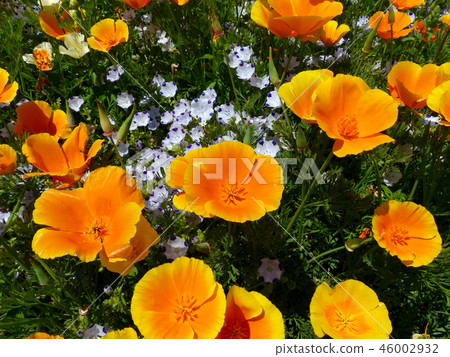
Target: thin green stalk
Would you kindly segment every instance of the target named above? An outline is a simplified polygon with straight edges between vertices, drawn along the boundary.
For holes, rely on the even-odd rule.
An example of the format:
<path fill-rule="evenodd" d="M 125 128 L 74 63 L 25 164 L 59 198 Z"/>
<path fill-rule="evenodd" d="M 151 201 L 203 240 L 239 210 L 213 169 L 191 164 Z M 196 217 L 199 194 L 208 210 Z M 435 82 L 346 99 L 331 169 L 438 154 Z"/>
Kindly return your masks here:
<path fill-rule="evenodd" d="M 345 246 L 339 246 L 341 247 L 334 248 L 322 253 L 307 261 L 306 264 L 309 264 L 315 261 L 317 261 L 317 259 L 322 258 L 322 257 L 338 251 L 344 250 L 345 248 Z"/>
<path fill-rule="evenodd" d="M 380 206 L 382 202 L 382 194 L 381 179 L 381 175 L 379 170 L 378 165 L 373 155 L 373 153 L 370 153 L 369 156 L 376 175 L 377 184 L 378 194 L 378 202 Z"/>
<path fill-rule="evenodd" d="M 299 37 L 296 37 L 294 42 L 292 46 L 291 47 L 288 59 L 281 78 L 278 87 L 280 87 L 281 86 L 285 78 L 289 65 L 293 55 L 294 50 L 297 46 L 299 39 Z M 301 41 L 299 57 L 300 61 L 302 61 L 303 54 L 305 43 L 304 41 Z"/>
<path fill-rule="evenodd" d="M 294 215 L 291 219 L 286 228 L 287 233 L 290 230 L 305 207 L 307 203 L 308 199 L 311 194 L 317 183 L 317 180 L 313 180 L 306 194 L 303 198 L 301 203 Z M 331 151 L 321 167 L 318 175 L 322 175 L 329 163 L 334 155 L 332 151 Z"/>
<path fill-rule="evenodd" d="M 121 166 L 125 171 L 125 165 L 121 156 L 113 139 L 110 135 L 109 138 L 119 159 Z"/>
<path fill-rule="evenodd" d="M 415 181 L 412 189 L 408 197 L 408 201 L 412 201 L 414 194 L 417 188 L 419 182 L 419 178 L 417 177 Z"/>
<path fill-rule="evenodd" d="M 445 34 L 443 39 L 433 59 L 432 63 L 435 63 L 444 46 L 445 45 L 448 38 L 450 34 L 450 27 Z"/>

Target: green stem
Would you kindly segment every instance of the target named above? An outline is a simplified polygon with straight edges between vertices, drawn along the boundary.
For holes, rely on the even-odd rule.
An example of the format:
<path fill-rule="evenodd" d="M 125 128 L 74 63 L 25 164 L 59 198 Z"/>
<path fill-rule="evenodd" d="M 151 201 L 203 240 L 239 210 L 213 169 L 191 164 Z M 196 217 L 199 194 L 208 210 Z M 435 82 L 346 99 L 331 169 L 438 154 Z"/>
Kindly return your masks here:
<path fill-rule="evenodd" d="M 344 250 L 345 248 L 345 244 L 344 246 L 336 247 L 338 248 L 331 249 L 318 255 L 311 259 L 306 262 L 306 264 L 310 264 L 312 262 L 317 261 L 317 259 L 322 258 L 322 257 L 338 251 Z"/>
<path fill-rule="evenodd" d="M 450 27 L 445 34 L 445 35 L 434 57 L 432 63 L 434 64 L 436 61 L 446 42 L 450 34 Z"/>
<path fill-rule="evenodd" d="M 292 46 L 291 47 L 288 59 L 281 78 L 279 83 L 278 88 L 281 86 L 285 78 L 289 65 L 293 55 L 294 50 L 297 46 L 298 40 L 299 42 L 299 37 L 296 37 L 294 42 Z M 301 62 L 302 60 L 305 43 L 304 41 L 301 41 L 299 58 L 300 60 Z"/>
<path fill-rule="evenodd" d="M 394 46 L 393 29 L 393 25 L 390 25 L 391 34 L 390 47 L 390 53 L 389 68 L 389 72 L 392 67 L 393 57 Z"/>
<path fill-rule="evenodd" d="M 58 280 L 55 274 L 49 267 L 39 256 L 35 256 L 34 259 L 38 261 L 50 276 L 55 282 L 58 282 Z"/>
<path fill-rule="evenodd" d="M 110 135 L 109 138 L 119 159 L 121 166 L 125 171 L 125 165 L 121 156 L 113 139 Z"/>
<path fill-rule="evenodd" d="M 294 215 L 291 219 L 286 228 L 286 231 L 289 232 L 289 231 L 292 227 L 296 221 L 298 217 L 305 207 L 307 203 L 308 199 L 311 194 L 317 183 L 317 179 L 313 180 L 306 194 L 303 198 L 301 203 Z M 319 171 L 318 175 L 322 175 L 329 163 L 334 155 L 332 151 L 331 151 Z"/>
<path fill-rule="evenodd" d="M 378 194 L 378 204 L 381 205 L 382 201 L 382 191 L 381 180 L 381 176 L 376 160 L 373 155 L 373 153 L 370 153 L 369 156 L 372 162 L 372 165 L 374 169 L 376 175 Z"/>

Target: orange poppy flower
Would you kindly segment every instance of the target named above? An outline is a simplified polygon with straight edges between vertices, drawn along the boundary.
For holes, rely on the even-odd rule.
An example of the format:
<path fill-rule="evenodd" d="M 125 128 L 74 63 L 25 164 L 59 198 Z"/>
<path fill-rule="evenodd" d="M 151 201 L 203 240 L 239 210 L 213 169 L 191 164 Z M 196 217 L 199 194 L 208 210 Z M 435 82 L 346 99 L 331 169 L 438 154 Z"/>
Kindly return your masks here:
<path fill-rule="evenodd" d="M 100 253 L 100 258 L 102 266 L 106 267 L 110 271 L 118 273 L 125 277 L 134 268 L 134 264 L 145 259 L 148 255 L 149 251 L 149 247 L 153 246 L 159 242 L 160 238 L 157 232 L 153 229 L 148 221 L 142 215 L 136 226 L 137 230 L 136 235 L 129 241 L 132 248 L 125 260 L 117 261 L 110 261 L 103 249 Z"/>
<path fill-rule="evenodd" d="M 216 338 L 221 339 L 284 339 L 285 337 L 283 318 L 281 312 L 264 296 L 256 291 L 248 292 L 243 288 L 233 285 L 227 295 L 227 305 L 225 315 L 225 321 L 224 325 Z"/>
<path fill-rule="evenodd" d="M 439 121 L 439 125 L 450 126 L 450 81 L 446 81 L 435 88 L 430 94 L 427 99 L 427 106 L 432 110 L 436 112 L 446 120 Z"/>
<path fill-rule="evenodd" d="M 1 68 L 0 69 L 0 103 L 8 103 L 12 101 L 15 97 L 17 93 L 18 87 L 18 83 L 14 81 L 8 85 L 7 85 L 9 77 L 9 73 L 5 70 Z"/>
<path fill-rule="evenodd" d="M 340 283 L 333 289 L 325 282 L 318 286 L 312 298 L 310 305 L 310 318 L 315 333 L 320 339 L 326 335 L 335 339 L 387 339 L 392 331 L 392 326 L 389 318 L 388 311 L 384 303 L 380 302 L 375 292 L 362 282 L 351 279 Z"/>
<path fill-rule="evenodd" d="M 439 83 L 438 73 L 439 71 L 439 67 L 433 64 L 427 64 L 422 67 L 415 63 L 407 61 L 402 61 L 393 66 L 387 77 L 387 82 L 390 93 L 396 102 L 403 104 L 408 108 L 417 109 L 424 107 L 428 96 L 431 92 Z"/>
<path fill-rule="evenodd" d="M 241 222 L 260 219 L 268 211 L 272 211 L 278 208 L 284 188 L 283 183 L 282 170 L 276 160 L 269 156 L 255 154 L 254 149 L 245 144 L 238 142 L 225 141 L 206 148 L 193 150 L 182 158 L 176 158 L 168 167 L 166 179 L 167 184 L 174 188 L 181 188 L 185 191 L 175 196 L 173 202 L 177 208 L 189 211 L 205 217 L 217 216 L 226 220 L 234 222 Z"/>
<path fill-rule="evenodd" d="M 81 260 L 87 262 L 93 261 L 102 249 L 104 253 L 110 262 L 125 260 L 133 250 L 130 240 L 137 234 L 137 229 L 142 227 L 138 223 L 141 218 L 141 212 L 145 205 L 141 192 L 137 189 L 135 181 L 127 175 L 125 171 L 118 167 L 110 166 L 93 170 L 87 179 L 83 188 L 66 191 L 51 189 L 44 191 L 36 201 L 33 216 L 34 220 L 37 224 L 49 226 L 38 230 L 34 236 L 31 249 L 43 259 L 60 257 L 68 254 L 76 256 Z M 142 234 L 153 234 L 149 231 Z"/>
<path fill-rule="evenodd" d="M 72 32 L 79 32 L 80 28 L 76 26 L 71 16 L 67 11 L 63 11 L 59 19 L 52 13 L 46 10 L 42 10 L 39 14 L 39 21 L 42 29 L 46 34 L 59 40 L 64 41 L 65 37 Z"/>
<path fill-rule="evenodd" d="M 177 4 L 181 6 L 184 5 L 190 1 L 188 0 L 171 0 L 173 1 L 177 3 Z"/>
<path fill-rule="evenodd" d="M 119 43 L 128 41 L 129 33 L 127 24 L 121 20 L 117 20 L 115 23 L 113 19 L 108 18 L 100 21 L 91 28 L 90 32 L 93 37 L 88 38 L 87 41 L 90 47 L 96 50 L 100 51 L 107 52 L 114 46 L 118 45 Z"/>
<path fill-rule="evenodd" d="M 343 6 L 340 2 L 332 1 L 298 0 L 299 1 L 283 0 L 256 0 L 252 7 L 251 13 L 251 17 L 258 25 L 269 29 L 275 35 L 279 37 L 290 37 L 297 36 L 303 41 L 307 41 L 316 42 L 320 34 L 323 25 L 335 17 L 341 14 L 343 10 Z"/>
<path fill-rule="evenodd" d="M 339 28 L 337 22 L 332 20 L 328 22 L 324 25 L 320 34 L 320 39 L 325 46 L 333 46 L 342 39 L 344 35 L 348 33 L 350 29 L 348 25 L 344 24 L 339 25 Z"/>
<path fill-rule="evenodd" d="M 17 161 L 17 154 L 15 150 L 13 148 L 6 144 L 1 144 L 0 147 L 0 176 L 3 176 L 11 174 L 16 169 Z"/>
<path fill-rule="evenodd" d="M 312 116 L 316 119 L 319 126 L 329 137 L 336 140 L 333 147 L 333 151 L 336 156 L 341 157 L 351 154 L 355 155 L 365 151 L 371 150 L 377 146 L 385 143 L 394 142 L 392 138 L 380 132 L 389 128 L 396 122 L 398 114 L 398 106 L 388 94 L 378 89 L 371 89 L 361 78 L 348 75 L 337 74 L 337 76 L 321 83 L 316 90 L 317 96 L 312 109 Z"/>
<path fill-rule="evenodd" d="M 27 173 L 22 177 L 25 179 L 37 176 L 51 176 L 57 183 L 65 183 L 62 188 L 67 188 L 79 181 L 88 169 L 91 160 L 98 152 L 101 148 L 102 140 L 96 140 L 86 156 L 86 145 L 88 137 L 86 125 L 82 123 L 74 129 L 62 146 L 58 145 L 58 139 L 50 134 L 46 133 L 31 135 L 22 147 L 22 151 L 29 163 L 44 172 Z"/>
<path fill-rule="evenodd" d="M 140 9 L 147 5 L 150 1 L 151 0 L 121 0 L 124 2 L 134 9 Z"/>
<path fill-rule="evenodd" d="M 40 332 L 38 332 L 33 335 L 25 338 L 23 339 L 62 339 L 64 338 L 57 335 L 50 335 L 46 333 Z"/>
<path fill-rule="evenodd" d="M 388 12 L 384 13 L 378 10 L 369 20 L 369 27 L 374 28 L 382 16 L 382 19 L 379 25 L 377 30 L 377 34 L 384 40 L 389 40 L 407 36 L 414 28 L 407 28 L 411 23 L 411 19 L 407 14 L 400 12 L 395 12 L 395 21 L 393 25 L 393 30 L 391 35 L 391 26 L 388 21 Z"/>
<path fill-rule="evenodd" d="M 425 4 L 425 0 L 391 0 L 392 5 L 394 5 L 397 9 L 401 11 L 417 7 Z"/>
<path fill-rule="evenodd" d="M 423 21 L 415 21 L 414 24 L 414 30 L 421 34 L 425 42 L 434 42 L 436 39 L 436 35 L 433 33 L 429 39 L 429 35 L 427 33 L 427 27 L 425 26 L 424 25 Z M 439 31 L 439 26 L 433 28 L 433 32 L 435 31 Z"/>
<path fill-rule="evenodd" d="M 284 84 L 279 88 L 278 93 L 279 97 L 283 99 L 288 108 L 292 110 L 296 115 L 312 125 L 317 123 L 316 119 L 312 116 L 312 108 L 316 95 L 315 91 L 318 85 L 327 80 L 333 77 L 334 74 L 330 70 L 322 69 L 320 70 L 314 70 L 301 72 L 294 76 L 290 82 Z"/>
<path fill-rule="evenodd" d="M 442 248 L 442 240 L 437 228 L 433 215 L 427 209 L 420 205 L 410 202 L 387 201 L 376 209 L 372 221 L 372 229 L 375 239 L 381 247 L 386 249 L 390 254 L 399 258 L 404 265 L 416 267 L 427 265 L 433 261 L 439 254 Z"/>
<path fill-rule="evenodd" d="M 70 133 L 70 129 L 68 126 L 66 114 L 60 109 L 53 111 L 50 105 L 43 101 L 29 101 L 16 108 L 17 120 L 13 128 L 14 133 L 20 137 L 25 132 L 31 134 L 47 133 L 58 138 L 65 139 Z"/>
<path fill-rule="evenodd" d="M 226 305 L 226 299 L 221 285 L 215 281 L 212 269 L 202 261 L 194 258 L 180 257 L 169 263 L 164 264 L 152 269 L 136 284 L 134 293 L 131 302 L 131 313 L 134 323 L 139 329 L 144 338 L 172 338 L 194 339 L 215 338 L 224 324 Z"/>
<path fill-rule="evenodd" d="M 136 331 L 132 328 L 128 327 L 121 330 L 118 330 L 109 332 L 100 339 L 138 339 L 138 337 Z"/>

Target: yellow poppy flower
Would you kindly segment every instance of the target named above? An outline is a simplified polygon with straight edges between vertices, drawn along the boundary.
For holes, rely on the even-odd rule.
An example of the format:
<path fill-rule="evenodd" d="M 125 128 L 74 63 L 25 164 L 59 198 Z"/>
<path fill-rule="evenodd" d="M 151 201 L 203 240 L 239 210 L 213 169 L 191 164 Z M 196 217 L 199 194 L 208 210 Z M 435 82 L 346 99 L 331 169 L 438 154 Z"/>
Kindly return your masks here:
<path fill-rule="evenodd" d="M 92 37 L 88 38 L 87 41 L 90 47 L 93 49 L 104 52 L 108 52 L 112 47 L 117 45 L 122 42 L 128 42 L 129 32 L 127 24 L 121 20 L 117 20 L 115 23 L 113 19 L 104 19 L 95 24 L 90 30 Z"/>
<path fill-rule="evenodd" d="M 7 85 L 9 77 L 9 73 L 5 70 L 1 68 L 0 69 L 0 103 L 8 103 L 12 101 L 15 97 L 17 93 L 18 87 L 18 83 L 14 81 L 8 85 Z"/>

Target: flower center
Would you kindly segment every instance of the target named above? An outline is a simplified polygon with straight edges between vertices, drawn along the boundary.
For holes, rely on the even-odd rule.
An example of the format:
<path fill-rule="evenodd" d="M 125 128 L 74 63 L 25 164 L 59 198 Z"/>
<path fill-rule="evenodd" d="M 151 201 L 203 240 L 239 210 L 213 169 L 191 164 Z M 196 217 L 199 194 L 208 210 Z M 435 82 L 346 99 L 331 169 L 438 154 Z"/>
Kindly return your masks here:
<path fill-rule="evenodd" d="M 43 49 L 34 49 L 33 54 L 33 56 L 36 62 L 37 68 L 41 71 L 50 70 L 50 66 L 51 60 L 50 55 L 47 50 Z"/>
<path fill-rule="evenodd" d="M 102 242 L 103 244 L 104 238 L 108 233 L 108 226 L 101 220 L 97 221 L 96 219 L 91 226 L 89 230 L 88 234 L 90 234 L 93 240 L 100 240 L 101 244 Z"/>
<path fill-rule="evenodd" d="M 335 326 L 334 326 L 336 330 L 341 330 L 341 331 L 346 329 L 350 331 L 356 331 L 353 325 L 353 321 L 357 320 L 353 316 L 353 319 L 349 314 L 348 316 L 344 316 L 344 315 L 341 311 L 337 310 L 337 315 L 338 315 L 335 320 Z"/>
<path fill-rule="evenodd" d="M 239 184 L 229 185 L 225 185 L 224 183 L 220 189 L 220 194 L 222 201 L 223 201 L 228 205 L 232 205 L 236 206 L 238 202 L 245 200 L 245 196 L 247 195 L 247 192 L 244 187 L 237 185 Z"/>
<path fill-rule="evenodd" d="M 221 332 L 221 338 L 230 339 L 249 339 L 250 337 L 250 330 L 249 326 L 247 322 L 243 323 L 240 321 L 232 321 L 230 322 L 225 322 L 223 329 Z"/>
<path fill-rule="evenodd" d="M 391 229 L 390 238 L 392 242 L 396 245 L 400 245 L 402 246 L 407 245 L 407 240 L 409 240 L 407 227 L 404 225 L 394 225 Z"/>
<path fill-rule="evenodd" d="M 176 321 L 184 323 L 187 321 L 194 321 L 198 316 L 196 310 L 200 307 L 196 306 L 197 299 L 191 296 L 183 296 L 180 298 L 176 298 L 173 304 L 173 313 Z"/>
<path fill-rule="evenodd" d="M 347 114 L 338 120 L 338 131 L 341 136 L 345 139 L 349 140 L 353 139 L 358 138 L 359 134 L 358 127 L 358 123 L 354 114 L 352 115 Z"/>

